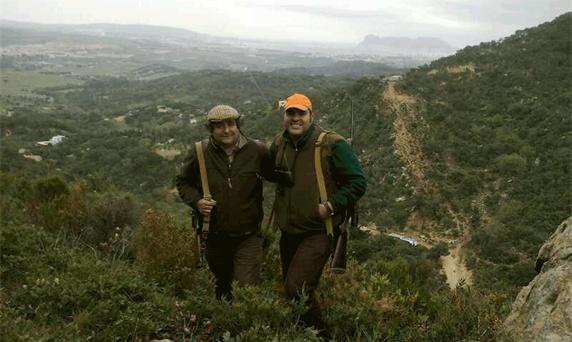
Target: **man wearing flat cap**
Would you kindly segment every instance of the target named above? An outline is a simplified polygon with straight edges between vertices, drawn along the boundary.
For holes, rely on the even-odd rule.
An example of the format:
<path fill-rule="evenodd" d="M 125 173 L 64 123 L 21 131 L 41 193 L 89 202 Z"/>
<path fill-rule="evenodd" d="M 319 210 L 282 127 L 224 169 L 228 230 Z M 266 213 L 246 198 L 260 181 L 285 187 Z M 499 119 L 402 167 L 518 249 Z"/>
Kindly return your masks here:
<path fill-rule="evenodd" d="M 294 93 L 283 102 L 283 132 L 275 137 L 270 148 L 270 157 L 274 164 L 277 184 L 274 208 L 275 212 L 275 225 L 281 230 L 280 247 L 281 264 L 287 298 L 299 300 L 304 291 L 308 297 L 307 310 L 301 317 L 302 322 L 317 329 L 323 333 L 328 334 L 315 293 L 324 267 L 331 253 L 333 240 L 325 222 L 331 220 L 334 232 L 343 221 L 347 209 L 363 195 L 366 189 L 366 180 L 358 159 L 345 139 L 337 133 L 325 131 L 314 122 L 315 116 L 310 99 L 302 94 Z M 327 201 L 321 201 L 316 168 L 317 156 L 320 160 Z M 319 151 L 316 155 L 316 145 Z"/>
<path fill-rule="evenodd" d="M 267 148 L 263 144 L 246 137 L 240 130 L 240 115 L 233 107 L 226 105 L 217 105 L 208 112 L 207 119 L 210 137 L 202 142 L 207 175 L 211 198 L 204 198 L 196 148 L 191 149 L 176 180 L 176 184 L 179 194 L 183 201 L 203 216 L 210 216 L 210 227 L 206 244 L 206 258 L 210 269 L 215 277 L 215 291 L 217 299 L 232 300 L 232 281 L 236 280 L 240 284 L 254 284 L 258 282 L 262 257 L 262 238 L 260 230 L 263 217 L 262 200 L 262 182 L 260 176 L 274 167 L 269 161 Z"/>

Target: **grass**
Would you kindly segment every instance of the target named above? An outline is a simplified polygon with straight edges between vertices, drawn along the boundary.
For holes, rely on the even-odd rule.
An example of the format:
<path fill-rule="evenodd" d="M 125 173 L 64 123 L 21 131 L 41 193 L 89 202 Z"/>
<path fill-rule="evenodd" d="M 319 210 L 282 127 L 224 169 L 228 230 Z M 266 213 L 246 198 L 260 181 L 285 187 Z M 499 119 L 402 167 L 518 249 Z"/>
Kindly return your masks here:
<path fill-rule="evenodd" d="M 130 72 L 143 65 L 120 60 L 120 61 L 109 63 L 110 62 L 90 64 L 56 65 L 33 70 L 24 70 L 0 69 L 1 80 L 0 85 L 1 94 L 4 96 L 24 96 L 39 97 L 33 90 L 49 87 L 71 86 L 85 84 L 81 78 L 92 76 L 108 76 L 106 77 L 130 76 Z M 157 78 L 166 76 L 164 74 L 160 74 Z"/>
<path fill-rule="evenodd" d="M 37 70 L 31 71 L 18 71 L 2 69 L 1 72 L 1 79 L 0 87 L 2 95 L 7 96 L 27 96 L 38 97 L 39 95 L 35 94 L 34 90 L 42 88 L 51 87 L 70 85 L 80 85 L 84 83 L 83 81 L 72 77 L 70 75 L 54 74 L 45 74 Z"/>

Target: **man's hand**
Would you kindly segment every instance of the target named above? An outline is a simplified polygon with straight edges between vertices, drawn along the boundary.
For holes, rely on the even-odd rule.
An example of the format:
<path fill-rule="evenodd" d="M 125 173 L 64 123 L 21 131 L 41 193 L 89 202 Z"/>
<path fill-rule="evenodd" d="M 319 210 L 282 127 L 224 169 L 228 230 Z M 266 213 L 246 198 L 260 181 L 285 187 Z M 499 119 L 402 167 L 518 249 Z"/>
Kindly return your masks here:
<path fill-rule="evenodd" d="M 318 210 L 319 216 L 321 219 L 325 219 L 328 217 L 333 215 L 334 213 L 331 203 L 328 201 L 324 204 L 319 204 L 318 206 Z"/>
<path fill-rule="evenodd" d="M 197 208 L 202 215 L 205 216 L 209 215 L 216 204 L 216 201 L 212 200 L 204 199 L 205 198 L 201 199 L 197 202 Z"/>
<path fill-rule="evenodd" d="M 330 216 L 330 214 L 327 208 L 324 204 L 319 204 L 318 206 L 318 210 L 319 216 L 321 219 L 325 219 Z"/>

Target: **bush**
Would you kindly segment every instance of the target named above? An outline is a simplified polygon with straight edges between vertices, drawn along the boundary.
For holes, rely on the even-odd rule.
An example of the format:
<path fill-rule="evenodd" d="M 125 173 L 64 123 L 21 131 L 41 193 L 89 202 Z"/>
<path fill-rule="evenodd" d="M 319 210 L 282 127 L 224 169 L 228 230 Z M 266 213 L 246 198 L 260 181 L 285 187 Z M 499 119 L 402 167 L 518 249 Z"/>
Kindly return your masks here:
<path fill-rule="evenodd" d="M 189 227 L 177 224 L 173 217 L 150 208 L 145 214 L 135 233 L 134 242 L 135 263 L 149 276 L 160 283 L 171 286 L 175 289 L 191 288 L 194 273 L 197 265 L 196 261 L 198 253 L 193 230 Z"/>
<path fill-rule="evenodd" d="M 29 215 L 29 221 L 43 227 L 47 230 L 53 232 L 57 232 L 72 236 L 79 236 L 81 229 L 81 225 L 88 213 L 87 195 L 83 188 L 78 184 L 74 184 L 71 188 L 59 178 L 54 178 L 47 182 L 40 180 L 35 182 L 34 190 L 34 196 L 27 199 L 26 204 Z"/>
<path fill-rule="evenodd" d="M 174 315 L 174 306 L 158 289 L 135 272 L 129 265 L 122 262 L 112 263 L 100 260 L 92 253 L 79 249 L 37 227 L 23 226 L 2 226 L 1 231 L 4 248 L 2 254 L 3 302 L 1 332 L 1 340 L 77 340 L 81 339 L 110 340 L 146 340 L 163 335 Z"/>
<path fill-rule="evenodd" d="M 82 239 L 92 246 L 96 246 L 102 250 L 106 251 L 116 257 L 126 256 L 131 254 L 131 248 L 133 229 L 139 222 L 139 211 L 132 196 L 128 194 L 118 194 L 112 193 L 102 195 L 93 200 L 90 205 L 89 214 L 86 220 L 82 235 Z"/>
<path fill-rule="evenodd" d="M 497 169 L 500 174 L 509 176 L 512 175 L 516 175 L 520 174 L 524 172 L 526 167 L 526 160 L 517 153 L 513 153 L 508 155 L 501 155 L 495 159 L 495 164 Z"/>
<path fill-rule="evenodd" d="M 63 196 L 69 194 L 69 190 L 67 184 L 64 180 L 56 176 L 52 177 L 41 178 L 35 181 L 33 186 L 35 193 L 35 197 L 40 201 L 51 201 Z"/>

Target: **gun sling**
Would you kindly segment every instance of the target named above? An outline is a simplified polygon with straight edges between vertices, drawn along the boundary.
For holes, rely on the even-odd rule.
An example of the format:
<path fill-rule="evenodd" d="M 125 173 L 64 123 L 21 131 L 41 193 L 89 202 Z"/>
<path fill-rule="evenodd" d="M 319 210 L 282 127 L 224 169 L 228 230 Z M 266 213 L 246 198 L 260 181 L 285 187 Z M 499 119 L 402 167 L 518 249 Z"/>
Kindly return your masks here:
<path fill-rule="evenodd" d="M 314 163 L 318 186 L 320 198 L 321 203 L 325 205 L 328 199 L 322 167 L 321 157 L 321 153 L 322 141 L 325 136 L 328 132 L 322 132 L 319 136 L 315 144 L 315 151 L 314 155 L 315 163 Z M 333 227 L 332 218 L 328 216 L 324 220 L 326 227 L 327 235 L 333 237 Z"/>
<path fill-rule="evenodd" d="M 203 192 L 203 198 L 208 200 L 212 199 L 208 183 L 203 146 L 202 142 L 200 141 L 195 143 L 197 158 L 199 164 L 199 168 L 202 188 Z M 210 219 L 210 215 L 204 215 L 202 225 L 202 235 L 205 240 L 209 231 Z"/>

